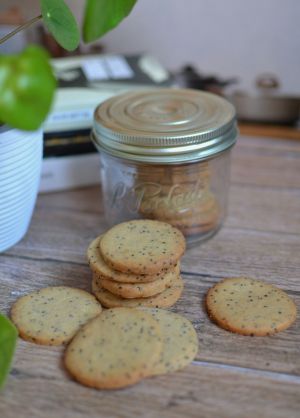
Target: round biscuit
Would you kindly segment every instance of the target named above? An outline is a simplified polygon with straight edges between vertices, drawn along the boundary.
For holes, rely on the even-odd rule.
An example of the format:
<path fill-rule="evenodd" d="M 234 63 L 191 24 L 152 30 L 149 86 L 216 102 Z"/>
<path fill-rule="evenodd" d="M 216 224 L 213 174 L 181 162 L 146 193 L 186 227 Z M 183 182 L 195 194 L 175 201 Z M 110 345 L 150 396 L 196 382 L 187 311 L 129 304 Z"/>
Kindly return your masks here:
<path fill-rule="evenodd" d="M 165 217 L 158 213 L 157 212 L 156 219 L 162 220 L 169 223 L 175 227 L 181 230 L 185 228 L 189 228 L 191 227 L 217 223 L 220 218 L 220 210 L 219 206 L 215 205 L 209 209 L 201 211 L 201 208 L 194 211 L 189 214 L 184 214 L 180 217 Z"/>
<path fill-rule="evenodd" d="M 166 273 L 157 280 L 151 282 L 145 283 L 122 283 L 111 280 L 106 279 L 99 276 L 98 278 L 98 282 L 100 286 L 114 294 L 120 296 L 124 298 L 137 298 L 141 297 L 143 298 L 153 296 L 160 293 L 170 286 L 172 281 L 179 275 L 179 266 L 171 271 Z"/>
<path fill-rule="evenodd" d="M 162 346 L 161 330 L 157 322 L 147 313 L 136 310 L 124 308 L 117 308 L 107 310 L 83 327 L 74 338 L 67 348 L 64 359 L 66 368 L 75 379 L 85 385 L 101 389 L 114 389 L 129 386 L 150 375 L 153 367 L 160 357 Z"/>
<path fill-rule="evenodd" d="M 186 164 L 170 166 L 166 165 L 162 166 L 156 166 L 154 170 L 149 170 L 149 168 L 144 166 L 138 167 L 137 182 L 144 181 L 149 181 L 156 182 L 160 184 L 168 184 L 168 185 L 185 183 L 187 182 L 191 182 L 195 183 L 199 178 L 210 179 L 211 175 L 211 170 L 209 161 L 202 161 L 197 163 L 191 164 Z"/>
<path fill-rule="evenodd" d="M 105 233 L 100 241 L 100 251 L 105 262 L 111 267 L 116 270 L 128 273 L 143 274 L 154 274 L 163 270 L 167 270 L 176 265 L 181 256 L 183 255 L 186 247 L 185 238 L 181 232 L 167 223 L 147 219 L 145 220 L 135 220 L 122 223 L 113 227 Z"/>
<path fill-rule="evenodd" d="M 296 305 L 288 295 L 283 291 L 272 285 L 259 280 L 255 280 L 247 277 L 239 277 L 225 279 L 214 286 L 208 291 L 206 298 L 206 305 L 209 316 L 221 327 L 230 331 L 244 335 L 259 336 L 263 336 L 270 335 L 288 328 L 294 321 L 296 317 Z"/>
<path fill-rule="evenodd" d="M 87 292 L 82 290 L 64 286 L 55 286 L 41 289 L 21 297 L 13 304 L 11 312 L 11 319 L 19 331 L 19 335 L 24 339 L 38 344 L 49 345 L 59 345 L 70 341 L 83 324 L 101 313 L 102 308 L 94 296 Z"/>
<path fill-rule="evenodd" d="M 198 337 L 194 327 L 190 321 L 181 315 L 161 309 L 153 308 L 141 308 L 146 312 L 150 313 L 159 324 L 162 331 L 162 352 L 159 360 L 155 365 L 152 371 L 152 375 L 163 374 L 179 370 L 183 368 L 193 361 L 198 352 Z"/>
<path fill-rule="evenodd" d="M 185 237 L 190 237 L 194 235 L 207 235 L 209 236 L 216 231 L 217 231 L 220 224 L 219 222 L 215 222 L 215 223 L 204 224 L 200 225 L 194 225 L 190 227 L 181 227 L 179 228 Z"/>
<path fill-rule="evenodd" d="M 113 269 L 107 264 L 105 262 L 101 254 L 100 249 L 100 241 L 103 236 L 99 236 L 91 242 L 88 248 L 87 253 L 87 257 L 89 265 L 92 271 L 99 276 L 104 279 L 112 280 L 117 282 L 124 283 L 146 283 L 155 281 L 160 279 L 165 276 L 166 272 L 164 271 L 160 271 L 155 274 L 150 275 L 142 274 L 137 275 L 137 274 L 124 273 Z M 177 265 L 171 268 L 169 271 L 178 271 L 179 267 L 179 262 Z"/>
<path fill-rule="evenodd" d="M 173 282 L 170 287 L 165 290 L 160 294 L 145 298 L 141 298 L 127 299 L 113 294 L 107 290 L 100 286 L 101 285 L 97 282 L 97 278 L 94 277 L 92 283 L 92 290 L 96 297 L 101 303 L 104 306 L 108 308 L 123 307 L 133 308 L 140 307 L 148 307 L 167 308 L 173 306 L 177 301 L 180 297 L 183 290 L 183 280 L 179 275 Z"/>

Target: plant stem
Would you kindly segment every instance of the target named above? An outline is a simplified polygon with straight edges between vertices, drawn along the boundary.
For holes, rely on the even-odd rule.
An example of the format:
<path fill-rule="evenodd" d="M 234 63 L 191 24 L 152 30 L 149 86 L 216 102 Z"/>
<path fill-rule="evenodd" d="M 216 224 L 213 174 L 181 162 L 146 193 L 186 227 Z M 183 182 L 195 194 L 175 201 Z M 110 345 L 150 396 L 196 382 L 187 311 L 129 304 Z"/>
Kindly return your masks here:
<path fill-rule="evenodd" d="M 27 28 L 37 21 L 41 19 L 42 19 L 42 15 L 38 15 L 17 28 L 0 39 L 0 44 L 4 43 L 6 41 L 12 37 L 19 32 Z"/>

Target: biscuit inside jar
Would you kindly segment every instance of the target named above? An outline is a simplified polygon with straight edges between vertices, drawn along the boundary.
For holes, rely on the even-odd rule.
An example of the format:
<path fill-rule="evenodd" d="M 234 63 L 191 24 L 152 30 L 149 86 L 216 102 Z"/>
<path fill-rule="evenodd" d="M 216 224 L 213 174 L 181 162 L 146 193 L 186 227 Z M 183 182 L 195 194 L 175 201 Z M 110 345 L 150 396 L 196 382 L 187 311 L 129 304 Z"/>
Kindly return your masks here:
<path fill-rule="evenodd" d="M 156 167 L 150 171 L 148 166 L 139 165 L 137 173 L 134 188 L 139 204 L 139 212 L 142 217 L 153 219 L 169 223 L 182 231 L 185 236 L 189 236 L 195 234 L 206 234 L 215 230 L 221 222 L 221 207 L 213 188 L 210 163 L 206 161 L 189 165 L 167 166 Z"/>

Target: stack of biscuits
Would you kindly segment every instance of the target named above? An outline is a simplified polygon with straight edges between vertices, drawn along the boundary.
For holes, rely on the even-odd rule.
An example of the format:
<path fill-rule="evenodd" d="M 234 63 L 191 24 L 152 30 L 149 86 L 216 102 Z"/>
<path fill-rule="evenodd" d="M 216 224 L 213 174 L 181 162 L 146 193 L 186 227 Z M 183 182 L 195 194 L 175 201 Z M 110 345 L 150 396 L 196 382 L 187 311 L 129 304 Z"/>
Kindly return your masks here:
<path fill-rule="evenodd" d="M 211 169 L 208 162 L 201 162 L 192 165 L 164 166 L 156 169 L 155 172 L 146 170 L 143 166 L 139 168 L 135 188 L 136 192 L 140 197 L 139 213 L 145 218 L 158 220 L 169 223 L 179 229 L 187 237 L 194 235 L 209 233 L 217 228 L 221 220 L 222 216 L 219 203 L 211 186 Z"/>
<path fill-rule="evenodd" d="M 88 247 L 87 256 L 90 267 L 93 273 L 92 290 L 95 295 L 102 305 L 108 308 L 123 307 L 147 307 L 166 308 L 174 305 L 181 295 L 183 288 L 183 282 L 180 276 L 180 259 L 185 251 L 185 239 L 182 233 L 176 228 L 167 223 L 146 219 L 126 222 L 117 225 L 108 230 L 105 234 L 94 239 Z"/>

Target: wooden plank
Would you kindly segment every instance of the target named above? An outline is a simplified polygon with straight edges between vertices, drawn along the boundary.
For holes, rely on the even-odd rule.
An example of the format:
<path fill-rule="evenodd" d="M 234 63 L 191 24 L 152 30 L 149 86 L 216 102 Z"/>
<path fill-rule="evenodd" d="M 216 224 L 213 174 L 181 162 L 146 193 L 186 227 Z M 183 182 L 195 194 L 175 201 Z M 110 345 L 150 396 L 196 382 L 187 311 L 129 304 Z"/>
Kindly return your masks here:
<path fill-rule="evenodd" d="M 228 215 L 230 220 L 229 225 L 238 226 L 248 228 L 271 230 L 285 233 L 289 232 L 293 233 L 300 232 L 300 189 L 281 187 L 283 188 L 254 187 L 250 185 L 241 184 L 233 181 L 230 190 Z M 58 211 L 67 213 L 88 215 L 94 216 L 96 220 L 102 219 L 101 226 L 105 228 L 105 223 L 102 218 L 103 216 L 103 209 L 100 202 L 100 189 L 92 187 L 87 189 L 71 191 L 66 192 L 40 196 L 38 200 L 36 211 L 41 211 L 42 215 L 48 217 L 55 216 Z M 258 224 L 254 224 L 257 220 Z"/>
<path fill-rule="evenodd" d="M 84 387 L 72 381 L 65 372 L 62 365 L 63 349 L 35 346 L 29 343 L 19 342 L 13 369 L 6 388 L 0 395 L 0 416 L 4 418 L 53 418 L 61 417 L 68 418 L 93 417 L 130 418 L 136 417 L 155 418 L 180 418 L 184 417 L 197 418 L 201 417 L 236 418 L 251 417 L 280 418 L 284 417 L 295 418 L 299 416 L 300 400 L 300 380 L 288 376 L 221 366 L 217 364 L 196 363 L 179 372 L 168 375 L 149 378 L 130 388 L 112 391 L 99 391 Z"/>
<path fill-rule="evenodd" d="M 264 219 L 268 215 L 266 211 L 264 217 L 251 219 L 249 211 L 249 228 L 247 219 L 242 218 L 248 215 L 235 207 L 235 212 L 231 215 L 237 214 L 237 221 L 230 216 L 228 221 L 215 237 L 199 246 L 189 249 L 183 259 L 184 270 L 191 273 L 197 273 L 220 277 L 234 275 L 251 275 L 255 277 L 261 277 L 287 287 L 291 286 L 291 290 L 297 290 L 300 265 L 300 240 L 299 235 L 292 233 L 282 233 L 275 230 L 281 228 L 278 224 L 274 226 L 270 225 L 271 231 L 260 230 L 263 226 Z M 71 212 L 63 210 L 54 210 L 49 211 L 42 209 L 36 212 L 28 234 L 22 242 L 7 252 L 11 257 L 16 256 L 80 263 L 86 263 L 85 252 L 88 245 L 94 237 L 105 231 L 106 226 L 102 218 L 97 214 Z M 294 224 L 297 231 L 298 225 L 291 223 L 289 227 L 290 232 Z M 271 216 L 280 220 L 280 214 Z"/>
<path fill-rule="evenodd" d="M 202 275 L 190 274 L 184 271 L 187 266 L 186 261 L 183 265 L 185 288 L 182 296 L 175 306 L 173 310 L 187 316 L 193 323 L 199 335 L 200 348 L 197 360 L 231 364 L 236 366 L 283 372 L 300 376 L 300 323 L 298 318 L 293 327 L 272 337 L 257 338 L 240 336 L 221 329 L 211 322 L 206 313 L 204 306 L 205 295 L 209 287 L 221 278 Z M 0 284 L 0 293 L 2 297 L 0 303 L 0 310 L 8 313 L 13 302 L 21 295 L 36 289 L 53 285 L 66 285 L 80 288 L 91 291 L 91 273 L 86 263 L 82 264 L 51 262 L 44 260 L 25 259 L 14 257 L 14 258 L 2 256 L 1 261 Z M 300 303 L 300 292 L 299 283 L 297 283 L 298 292 L 289 292 L 296 302 Z"/>
<path fill-rule="evenodd" d="M 12 256 L 17 255 L 38 258 L 44 258 L 56 260 L 79 262 L 86 262 L 85 252 L 89 244 L 93 238 L 102 233 L 107 229 L 104 219 L 100 212 L 88 211 L 72 211 L 67 208 L 48 208 L 38 207 L 34 214 L 29 230 L 26 236 L 18 245 L 6 252 Z M 78 201 L 80 201 L 80 192 L 77 196 Z"/>
<path fill-rule="evenodd" d="M 246 337 L 223 330 L 211 321 L 208 316 L 205 307 L 205 296 L 209 288 L 214 284 L 220 280 L 220 277 L 210 277 L 183 273 L 183 277 L 185 282 L 185 289 L 182 297 L 176 305 L 175 310 L 191 319 L 198 333 L 200 345 L 199 352 L 197 358 L 199 360 L 228 364 L 243 367 L 265 370 L 289 373 L 300 376 L 300 323 L 299 316 L 293 326 L 287 330 L 270 337 Z M 300 301 L 300 292 L 293 292 L 287 291 L 298 306 Z"/>
<path fill-rule="evenodd" d="M 187 272 L 192 273 L 198 273 L 212 277 L 248 276 L 256 278 L 260 278 L 278 285 L 286 289 L 295 290 L 299 290 L 300 252 L 300 244 L 299 235 L 295 235 L 261 232 L 236 228 L 231 228 L 224 226 L 212 239 L 198 246 L 188 250 L 182 260 L 182 269 Z"/>
<path fill-rule="evenodd" d="M 268 148 L 270 153 L 275 150 L 290 150 L 294 149 L 295 150 L 299 149 L 300 144 L 296 142 L 285 137 L 281 138 L 283 140 L 273 141 L 269 138 L 252 135 L 248 135 L 240 134 L 238 137 L 237 146 L 247 146 L 247 148 L 252 148 L 254 152 L 257 147 L 265 149 L 266 152 Z"/>
<path fill-rule="evenodd" d="M 300 240 L 300 189 L 294 189 L 288 190 L 284 188 L 280 189 L 256 188 L 250 188 L 246 186 L 233 184 L 230 190 L 228 214 L 226 222 L 226 226 L 235 228 L 237 227 L 255 231 L 275 232 L 285 234 L 299 234 Z"/>
<path fill-rule="evenodd" d="M 36 210 L 44 209 L 49 210 L 54 209 L 58 209 L 75 212 L 85 212 L 92 213 L 103 214 L 102 200 L 101 195 L 101 187 L 99 182 L 99 186 L 94 186 L 58 192 L 46 193 L 39 194 L 39 197 L 37 201 Z"/>
<path fill-rule="evenodd" d="M 269 252 L 276 254 L 277 265 L 295 260 L 297 266 L 299 266 L 297 254 L 299 250 L 298 245 L 300 238 L 295 235 L 300 233 L 300 193 L 296 190 L 250 188 L 246 186 L 232 185 L 229 201 L 228 217 L 222 230 L 213 240 L 209 241 L 209 248 L 214 244 L 218 250 L 225 252 L 230 248 L 231 253 L 239 256 L 243 247 L 245 261 L 249 261 L 246 254 L 254 252 L 259 263 L 260 258 L 267 258 Z M 71 203 L 68 202 L 66 197 L 69 193 L 64 193 L 66 206 L 58 208 L 46 205 L 44 195 L 40 199 L 27 236 L 16 246 L 6 253 L 13 255 L 44 257 L 60 260 L 77 261 L 83 262 L 85 258 L 85 251 L 89 243 L 93 238 L 106 230 L 107 226 L 100 211 L 90 211 L 86 208 L 80 209 L 81 195 L 80 191 L 72 193 Z M 71 211 L 69 204 L 74 204 L 77 210 Z M 245 251 L 249 240 L 249 249 Z M 286 237 L 288 233 L 292 237 Z M 233 256 L 229 254 L 229 260 Z"/>
<path fill-rule="evenodd" d="M 281 139 L 284 138 L 289 139 L 300 140 L 300 129 L 295 126 L 271 125 L 265 124 L 253 123 L 239 122 L 238 126 L 241 134 L 244 135 L 248 135 L 268 137 Z"/>
<path fill-rule="evenodd" d="M 300 147 L 295 141 L 274 141 L 258 138 L 242 138 L 234 149 L 232 163 L 232 182 L 229 215 L 223 228 L 210 240 L 187 251 L 182 261 L 182 267 L 185 289 L 182 297 L 173 309 L 191 319 L 199 335 L 200 349 L 196 361 L 182 372 L 146 380 L 131 388 L 111 392 L 88 389 L 72 381 L 64 371 L 62 361 L 63 348 L 43 347 L 20 341 L 8 385 L 0 395 L 0 416 L 4 418 L 27 417 L 39 418 L 66 417 L 144 417 L 149 418 L 222 417 L 298 417 L 300 405 L 300 317 L 290 329 L 270 337 L 246 337 L 233 334 L 219 328 L 208 319 L 204 306 L 204 299 L 208 288 L 223 277 L 246 275 L 263 279 L 286 290 L 300 307 L 300 240 L 298 199 L 300 187 Z M 91 240 L 107 228 L 104 221 L 99 187 L 40 195 L 29 232 L 22 242 L 0 256 L 0 310 L 8 313 L 12 303 L 20 295 L 45 286 L 63 284 L 90 290 L 91 274 L 85 259 L 85 250 Z"/>
<path fill-rule="evenodd" d="M 232 157 L 232 165 L 231 176 L 233 184 L 254 185 L 258 187 L 295 188 L 300 189 L 300 143 L 291 141 L 272 141 L 269 139 L 264 139 L 252 137 L 243 137 L 238 140 L 237 145 L 233 148 Z"/>

